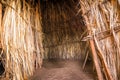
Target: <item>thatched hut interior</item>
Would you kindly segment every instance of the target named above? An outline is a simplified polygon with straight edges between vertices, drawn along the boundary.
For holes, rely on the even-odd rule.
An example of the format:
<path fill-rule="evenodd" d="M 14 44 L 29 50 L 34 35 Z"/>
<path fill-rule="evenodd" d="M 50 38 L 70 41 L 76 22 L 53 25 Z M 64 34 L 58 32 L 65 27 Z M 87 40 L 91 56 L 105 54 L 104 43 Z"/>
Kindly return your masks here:
<path fill-rule="evenodd" d="M 62 1 L 53 0 L 43 1 L 45 0 L 41 1 L 41 6 L 42 24 L 42 29 L 44 34 L 44 38 L 43 43 L 45 51 L 44 56 L 44 58 L 65 58 L 63 59 L 72 58 L 80 58 L 83 52 L 84 55 L 85 42 L 81 43 L 81 36 L 82 34 L 85 30 L 85 26 L 80 12 L 79 14 L 78 12 L 80 8 L 80 5 L 78 5 L 79 0 L 67 0 L 69 1 L 61 0 Z"/>
<path fill-rule="evenodd" d="M 120 42 L 119 34 L 120 28 L 120 0 L 1 0 L 0 3 L 0 79 L 5 80 L 120 80 L 120 61 L 119 63 L 120 57 Z"/>

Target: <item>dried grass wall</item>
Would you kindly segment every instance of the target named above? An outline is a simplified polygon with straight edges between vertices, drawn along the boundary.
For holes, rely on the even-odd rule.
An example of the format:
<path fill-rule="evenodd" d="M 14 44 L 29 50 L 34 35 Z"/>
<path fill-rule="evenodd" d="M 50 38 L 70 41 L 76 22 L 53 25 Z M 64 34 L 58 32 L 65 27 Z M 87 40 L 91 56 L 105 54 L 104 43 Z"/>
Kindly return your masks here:
<path fill-rule="evenodd" d="M 87 37 L 85 38 L 89 38 L 93 40 L 95 44 L 96 47 L 97 57 L 99 59 L 98 63 L 99 63 L 100 70 L 101 72 L 99 73 L 98 74 L 98 79 L 101 80 L 120 80 L 120 20 L 119 15 L 120 17 L 119 10 L 120 9 L 119 7 L 120 5 L 119 5 L 117 0 L 108 0 L 110 1 L 104 0 L 80 0 L 81 8 L 83 14 L 84 20 L 85 18 L 86 26 L 87 26 L 89 30 L 87 31 L 90 31 L 90 35 Z M 102 73 L 102 76 L 99 76 L 100 73 L 101 74 Z M 98 69 L 96 66 L 96 70 Z M 93 58 L 94 60 L 94 57 Z"/>
<path fill-rule="evenodd" d="M 75 58 L 77 59 L 83 57 L 82 54 L 84 54 L 86 49 L 85 48 L 86 44 L 85 42 L 81 42 L 81 39 L 85 30 L 85 28 L 84 24 L 82 20 L 81 13 L 77 14 L 80 7 L 81 6 L 77 5 L 78 1 L 76 0 L 63 0 L 59 1 L 55 0 L 47 0 L 49 1 L 44 1 L 41 3 L 42 13 L 42 17 L 44 37 L 44 47 L 45 51 L 44 56 L 45 60 L 47 58 L 57 58 L 66 59 Z"/>
<path fill-rule="evenodd" d="M 5 77 L 5 80 L 29 80 L 28 77 L 30 77 L 33 73 L 35 69 L 41 66 L 42 62 L 42 55 L 43 51 L 42 40 L 42 32 L 41 21 L 40 4 L 36 4 L 33 2 L 27 2 L 24 0 L 9 0 L 5 1 L 0 1 L 2 3 L 4 11 L 1 29 L 1 40 L 3 52 L 2 55 L 4 55 L 4 62 L 5 72 L 3 76 Z M 3 78 L 1 79 L 3 80 Z"/>

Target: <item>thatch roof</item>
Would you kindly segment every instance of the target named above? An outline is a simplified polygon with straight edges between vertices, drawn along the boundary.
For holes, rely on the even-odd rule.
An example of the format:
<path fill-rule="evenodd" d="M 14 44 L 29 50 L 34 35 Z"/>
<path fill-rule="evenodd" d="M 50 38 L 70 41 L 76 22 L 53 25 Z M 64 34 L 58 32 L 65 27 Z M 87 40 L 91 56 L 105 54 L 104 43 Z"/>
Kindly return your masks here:
<path fill-rule="evenodd" d="M 119 23 L 120 17 L 120 10 L 119 12 L 120 6 L 120 0 L 59 0 L 61 1 L 55 0 L 1 0 L 0 3 L 0 27 L 0 35 L 1 35 L 0 39 L 1 45 L 0 45 L 3 50 L 1 54 L 2 56 L 1 57 L 4 64 L 5 70 L 5 80 L 7 79 L 18 80 L 22 80 L 29 79 L 29 76 L 31 76 L 36 68 L 41 67 L 43 57 L 44 59 L 53 58 L 68 58 L 66 59 L 75 58 L 79 58 L 84 56 L 88 53 L 92 55 L 92 58 L 96 69 L 97 75 L 99 80 L 119 80 L 120 72 L 120 51 L 119 47 L 120 45 L 119 41 L 120 41 L 119 35 L 120 27 L 120 21 Z M 82 42 L 82 41 L 86 41 L 87 42 Z M 91 47 L 91 52 L 90 50 Z"/>

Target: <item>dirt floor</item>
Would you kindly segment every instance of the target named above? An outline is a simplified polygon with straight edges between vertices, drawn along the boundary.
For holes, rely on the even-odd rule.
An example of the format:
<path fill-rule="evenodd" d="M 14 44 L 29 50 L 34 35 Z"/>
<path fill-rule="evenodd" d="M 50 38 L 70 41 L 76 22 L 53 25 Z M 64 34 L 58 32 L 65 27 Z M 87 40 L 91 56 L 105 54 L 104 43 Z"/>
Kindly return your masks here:
<path fill-rule="evenodd" d="M 83 71 L 82 66 L 83 62 L 82 64 L 79 60 L 49 60 L 47 61 L 48 60 L 44 61 L 43 65 L 41 69 L 37 69 L 32 77 L 32 80 L 96 80 L 92 77 L 94 77 L 93 74 L 93 70 L 91 64 L 92 63 L 87 63 L 87 64 L 84 70 Z"/>

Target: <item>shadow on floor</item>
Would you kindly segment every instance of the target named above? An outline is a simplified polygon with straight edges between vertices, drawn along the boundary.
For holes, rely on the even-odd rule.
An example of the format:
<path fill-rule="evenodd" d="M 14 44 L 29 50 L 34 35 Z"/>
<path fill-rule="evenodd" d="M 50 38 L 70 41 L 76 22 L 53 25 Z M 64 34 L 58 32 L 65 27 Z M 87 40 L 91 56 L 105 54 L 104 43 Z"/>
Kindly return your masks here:
<path fill-rule="evenodd" d="M 83 71 L 82 66 L 82 61 L 78 60 L 59 60 L 53 59 L 51 60 L 46 60 L 44 61 L 41 69 L 37 69 L 32 77 L 32 80 L 95 80 L 94 78 L 93 71 L 91 63 L 87 64 L 86 65 L 85 69 Z"/>

